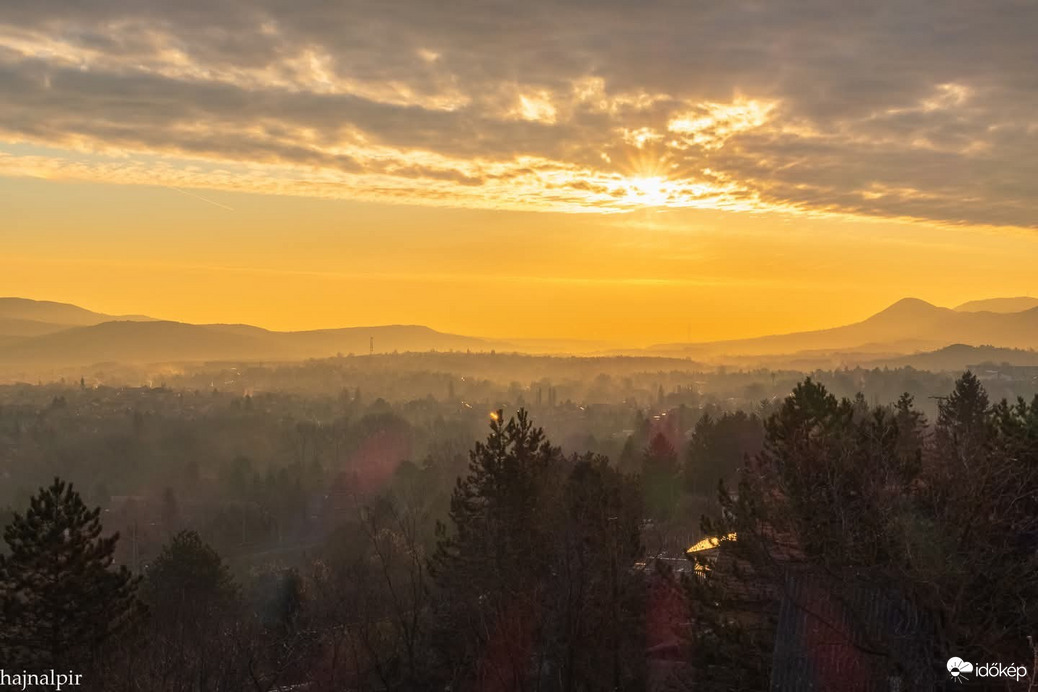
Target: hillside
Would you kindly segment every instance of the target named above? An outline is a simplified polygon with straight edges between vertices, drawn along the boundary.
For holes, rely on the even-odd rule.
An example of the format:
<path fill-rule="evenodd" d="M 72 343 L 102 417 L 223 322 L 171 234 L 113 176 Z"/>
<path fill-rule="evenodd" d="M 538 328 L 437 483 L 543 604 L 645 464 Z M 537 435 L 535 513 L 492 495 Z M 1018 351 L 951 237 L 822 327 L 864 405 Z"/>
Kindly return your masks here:
<path fill-rule="evenodd" d="M 88 326 L 115 320 L 149 321 L 153 318 L 139 315 L 130 315 L 118 316 L 95 312 L 71 304 L 12 297 L 0 297 L 0 334 L 9 334 L 5 330 L 7 321 L 27 321 L 61 328 L 75 326 Z"/>
<path fill-rule="evenodd" d="M 376 352 L 446 350 L 488 350 L 505 346 L 501 343 L 442 333 L 422 326 L 388 326 L 295 332 L 275 332 L 245 325 L 195 325 L 164 321 L 141 322 L 113 321 L 90 326 L 71 328 L 30 338 L 0 341 L 0 366 L 27 366 L 84 365 L 102 362 L 139 363 L 228 360 L 276 360 L 334 356 L 338 353 L 368 353 L 372 338 Z"/>
<path fill-rule="evenodd" d="M 497 348 L 516 348 L 508 343 L 442 333 L 423 326 L 399 325 L 287 332 L 276 332 L 249 325 L 233 324 L 197 325 L 138 316 L 114 316 L 88 310 L 75 305 L 18 298 L 0 298 L 0 366 L 15 368 L 47 366 L 85 365 L 102 362 L 141 363 L 229 360 L 289 360 L 333 356 L 339 353 L 368 353 L 373 344 L 375 352 L 447 350 L 491 350 Z"/>
<path fill-rule="evenodd" d="M 588 353 L 600 344 L 526 339 L 503 341 L 443 333 L 424 326 L 396 325 L 286 332 L 279 332 L 242 324 L 198 325 L 139 317 L 121 319 L 64 304 L 3 297 L 0 301 L 0 366 L 13 370 L 36 367 L 79 366 L 103 362 L 132 364 L 232 360 L 292 360 L 327 357 L 339 354 L 366 354 L 373 347 L 375 353 L 442 351 L 500 351 Z M 1027 361 L 1027 350 L 1038 346 L 1038 307 L 1016 312 L 998 312 L 1033 299 L 1011 298 L 966 303 L 954 309 L 935 306 L 919 299 L 907 298 L 860 322 L 828 329 L 716 342 L 666 344 L 621 352 L 629 355 L 688 358 L 743 367 L 823 367 L 853 364 L 927 362 L 926 369 L 957 369 L 972 362 L 997 359 L 1000 354 L 961 351 L 969 348 L 1022 349 L 1001 355 Z M 961 350 L 940 352 L 954 345 Z"/>
<path fill-rule="evenodd" d="M 907 367 L 934 372 L 951 372 L 956 373 L 986 365 L 995 366 L 1005 365 L 1034 367 L 1038 366 L 1038 351 L 1032 350 L 1001 348 L 990 346 L 972 346 L 961 344 L 955 344 L 936 351 L 876 360 L 863 363 L 866 367 L 886 367 L 890 368 Z"/>
<path fill-rule="evenodd" d="M 0 316 L 0 336 L 18 338 L 39 336 L 56 332 L 69 328 L 71 325 L 53 323 L 35 320 Z"/>
<path fill-rule="evenodd" d="M 1010 297 L 971 301 L 962 304 L 953 309 L 962 312 L 971 312 L 986 311 L 1000 313 L 1020 312 L 1038 307 L 1038 298 L 1026 297 Z"/>
<path fill-rule="evenodd" d="M 960 311 L 936 306 L 918 299 L 907 298 L 860 322 L 836 328 L 737 340 L 683 344 L 666 344 L 650 347 L 651 352 L 694 357 L 741 356 L 787 354 L 808 351 L 851 351 L 861 353 L 905 353 L 934 350 L 958 343 L 976 346 L 988 344 L 1009 348 L 1032 348 L 1038 345 L 1038 308 L 1013 313 L 977 312 Z"/>

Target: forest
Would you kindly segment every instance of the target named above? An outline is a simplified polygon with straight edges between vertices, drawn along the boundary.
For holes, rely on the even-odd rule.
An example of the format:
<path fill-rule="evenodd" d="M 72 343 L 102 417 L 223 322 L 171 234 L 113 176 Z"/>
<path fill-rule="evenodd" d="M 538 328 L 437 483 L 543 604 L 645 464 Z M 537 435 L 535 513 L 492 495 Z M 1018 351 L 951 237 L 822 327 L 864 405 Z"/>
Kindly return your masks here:
<path fill-rule="evenodd" d="M 503 387 L 486 378 L 358 378 L 333 394 L 335 361 L 245 373 L 250 390 L 175 386 L 116 387 L 79 382 L 4 387 L 0 393 L 4 542 L 0 564 L 0 654 L 6 671 L 75 671 L 89 690 L 677 690 L 936 689 L 946 682 L 948 657 L 1009 662 L 1034 670 L 1031 637 L 1038 619 L 1038 397 L 994 400 L 979 377 L 966 371 L 924 410 L 909 393 L 879 396 L 910 377 L 931 387 L 946 383 L 931 373 L 879 371 L 815 373 L 774 394 L 788 375 L 707 374 L 686 385 L 665 373 L 550 380 Z M 325 389 L 262 391 L 263 378 L 323 381 Z M 717 396 L 711 389 L 735 376 L 746 397 Z M 440 392 L 402 401 L 398 389 L 407 384 Z"/>
<path fill-rule="evenodd" d="M 824 0 L 0 0 L 0 690 L 118 692 L 1038 692 L 1038 0 Z"/>

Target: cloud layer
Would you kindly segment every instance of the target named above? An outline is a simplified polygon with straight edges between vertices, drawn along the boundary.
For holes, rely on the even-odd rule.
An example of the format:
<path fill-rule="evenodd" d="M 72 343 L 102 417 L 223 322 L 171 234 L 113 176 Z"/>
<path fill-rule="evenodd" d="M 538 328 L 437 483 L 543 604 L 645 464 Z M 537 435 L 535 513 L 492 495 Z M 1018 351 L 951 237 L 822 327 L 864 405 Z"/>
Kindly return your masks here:
<path fill-rule="evenodd" d="M 506 0 L 254 1 L 37 0 L 7 4 L 0 18 L 0 173 L 491 208 L 612 211 L 648 206 L 772 209 L 902 217 L 949 223 L 1038 226 L 1038 41 L 1038 5 L 1021 1 L 924 0 L 859 4 L 812 0 L 727 1 L 679 0 Z"/>

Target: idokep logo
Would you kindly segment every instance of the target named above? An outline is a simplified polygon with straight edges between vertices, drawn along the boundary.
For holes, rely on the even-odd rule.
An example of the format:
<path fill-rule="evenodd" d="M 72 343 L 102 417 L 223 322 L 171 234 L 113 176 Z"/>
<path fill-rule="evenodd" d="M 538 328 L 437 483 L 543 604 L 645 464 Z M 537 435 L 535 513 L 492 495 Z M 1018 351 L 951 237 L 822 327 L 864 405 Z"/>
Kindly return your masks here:
<path fill-rule="evenodd" d="M 952 678 L 958 682 L 962 682 L 969 679 L 966 675 L 973 672 L 973 666 L 970 662 L 964 661 L 958 657 L 951 657 L 947 663 L 947 669 Z"/>
<path fill-rule="evenodd" d="M 950 676 L 957 682 L 963 682 L 969 680 L 971 674 L 978 678 L 1011 678 L 1018 682 L 1028 675 L 1026 667 L 1013 664 L 1006 666 L 999 663 L 987 663 L 975 665 L 958 657 L 953 657 L 947 661 L 946 666 Z"/>

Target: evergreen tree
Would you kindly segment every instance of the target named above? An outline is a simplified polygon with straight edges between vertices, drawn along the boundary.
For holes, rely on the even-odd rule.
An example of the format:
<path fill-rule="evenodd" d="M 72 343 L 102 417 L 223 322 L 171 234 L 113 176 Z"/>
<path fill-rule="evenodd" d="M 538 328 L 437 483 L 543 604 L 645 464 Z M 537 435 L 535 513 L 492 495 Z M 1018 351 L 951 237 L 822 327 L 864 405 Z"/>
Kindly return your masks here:
<path fill-rule="evenodd" d="M 552 675 L 544 688 L 566 690 L 627 690 L 640 688 L 644 677 L 645 623 L 645 574 L 630 568 L 642 557 L 640 489 L 636 477 L 626 476 L 611 466 L 606 458 L 589 453 L 570 460 L 572 468 L 564 484 L 555 532 L 556 545 L 549 589 L 551 611 L 543 645 Z"/>
<path fill-rule="evenodd" d="M 70 668 L 89 665 L 101 646 L 130 621 L 136 610 L 135 593 L 137 582 L 125 567 L 112 569 L 118 534 L 103 538 L 99 507 L 89 510 L 71 484 L 55 478 L 54 482 L 31 498 L 30 507 L 24 515 L 16 513 L 3 533 L 10 554 L 0 557 L 0 657 L 9 668 L 22 667 L 27 669 Z"/>
<path fill-rule="evenodd" d="M 142 596 L 154 618 L 172 622 L 181 619 L 196 620 L 234 604 L 237 599 L 238 589 L 220 555 L 202 540 L 195 531 L 181 531 L 173 537 L 150 566 L 147 579 L 142 586 Z"/>
<path fill-rule="evenodd" d="M 721 493 L 721 515 L 703 523 L 704 532 L 719 539 L 715 549 L 696 556 L 701 578 L 689 580 L 689 595 L 694 607 L 693 661 L 698 670 L 697 688 L 706 690 L 761 689 L 767 686 L 776 634 L 778 603 L 787 592 L 789 574 L 812 575 L 827 593 L 844 602 L 842 618 L 878 628 L 867 650 L 872 670 L 899 677 L 911 689 L 923 689 L 933 660 L 944 660 L 952 654 L 997 660 L 1030 660 L 1028 640 L 1038 628 L 1038 506 L 1038 466 L 1034 465 L 1038 409 L 1023 402 L 992 406 L 978 379 L 967 371 L 941 406 L 933 436 L 925 435 L 925 422 L 906 394 L 892 407 L 868 407 L 863 400 L 838 400 L 810 379 L 800 384 L 766 423 L 765 449 L 743 468 L 737 494 Z M 922 628 L 909 642 L 863 607 L 853 609 L 842 593 L 844 588 L 900 601 Z"/>
<path fill-rule="evenodd" d="M 1021 397 L 1013 404 L 1004 401 L 994 408 L 994 416 L 1000 438 L 1006 446 L 1010 454 L 1024 464 L 1038 467 L 1038 395 L 1036 395 L 1029 404 Z"/>
<path fill-rule="evenodd" d="M 1038 456 L 1037 437 L 1033 436 L 1038 411 L 1022 402 L 1010 407 L 1005 401 L 993 407 L 977 376 L 967 371 L 955 384 L 954 390 L 940 405 L 932 449 L 924 461 L 925 483 L 920 485 L 920 495 L 926 515 L 915 552 L 928 560 L 919 560 L 921 576 L 934 589 L 933 599 L 945 614 L 947 650 L 973 649 L 1000 653 L 998 658 L 1022 658 L 1031 653 L 1026 641 L 1038 631 L 1038 505 L 1038 467 L 1033 462 Z"/>
<path fill-rule="evenodd" d="M 451 679 L 475 676 L 479 689 L 492 680 L 511 689 L 522 689 L 526 683 L 541 621 L 545 584 L 550 569 L 553 496 L 558 494 L 560 450 L 549 443 L 541 429 L 533 427 L 525 410 L 521 410 L 505 424 L 499 410 L 493 417 L 486 442 L 477 442 L 470 454 L 470 472 L 466 478 L 459 479 L 451 500 L 449 516 L 453 529 L 449 534 L 446 525 L 438 525 L 438 546 L 432 562 L 433 575 L 441 591 L 440 627 L 451 633 L 452 646 L 442 652 Z"/>
<path fill-rule="evenodd" d="M 678 479 L 678 460 L 676 451 L 663 433 L 657 433 L 650 441 L 643 455 L 642 478 L 645 505 L 647 513 L 655 519 L 667 519 L 672 515 L 679 496 L 680 485 Z"/>
<path fill-rule="evenodd" d="M 452 532 L 441 524 L 433 565 L 439 608 L 434 637 L 441 640 L 445 682 L 465 688 L 523 690 L 638 689 L 643 681 L 644 619 L 644 576 L 631 568 L 642 554 L 639 483 L 610 466 L 606 458 L 591 454 L 565 459 L 522 410 L 505 424 L 499 412 L 493 418 L 490 435 L 470 452 L 470 475 L 458 481 L 451 503 Z"/>
<path fill-rule="evenodd" d="M 955 458 L 962 467 L 981 462 L 994 432 L 989 399 L 983 387 L 976 376 L 967 370 L 956 382 L 954 391 L 940 403 L 936 431 L 936 440 L 939 453 L 947 456 L 949 460 Z"/>
<path fill-rule="evenodd" d="M 149 608 L 147 665 L 138 666 L 137 677 L 143 688 L 169 690 L 228 689 L 226 684 L 240 677 L 234 658 L 234 642 L 229 639 L 230 626 L 239 616 L 239 590 L 220 556 L 193 531 L 181 531 L 174 536 L 151 565 L 142 588 L 142 598 Z"/>
<path fill-rule="evenodd" d="M 740 412 L 726 413 L 717 418 L 705 413 L 696 424 L 689 444 L 684 467 L 684 478 L 686 490 L 693 494 L 712 498 L 716 493 L 719 483 L 723 480 L 731 481 L 748 456 L 754 456 L 762 450 L 764 433 L 763 425 L 758 415 Z"/>
<path fill-rule="evenodd" d="M 161 516 L 164 529 L 168 531 L 172 531 L 179 519 L 179 509 L 176 495 L 174 491 L 171 487 L 166 487 L 162 493 Z"/>
<path fill-rule="evenodd" d="M 921 468 L 923 447 L 926 441 L 926 430 L 927 422 L 925 416 L 914 409 L 914 399 L 909 393 L 903 393 L 899 398 L 894 407 L 894 414 L 898 432 L 897 453 L 904 472 L 910 476 L 918 474 Z"/>

